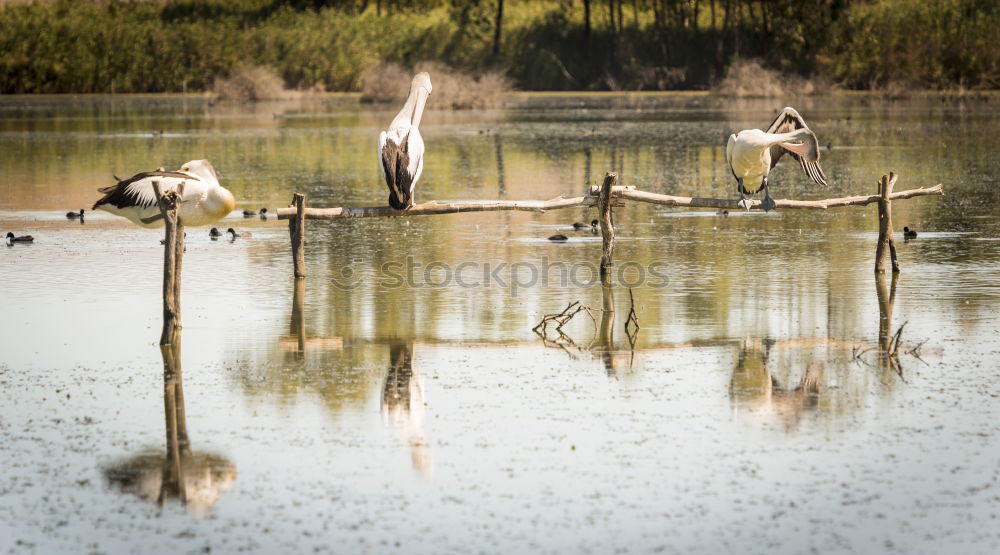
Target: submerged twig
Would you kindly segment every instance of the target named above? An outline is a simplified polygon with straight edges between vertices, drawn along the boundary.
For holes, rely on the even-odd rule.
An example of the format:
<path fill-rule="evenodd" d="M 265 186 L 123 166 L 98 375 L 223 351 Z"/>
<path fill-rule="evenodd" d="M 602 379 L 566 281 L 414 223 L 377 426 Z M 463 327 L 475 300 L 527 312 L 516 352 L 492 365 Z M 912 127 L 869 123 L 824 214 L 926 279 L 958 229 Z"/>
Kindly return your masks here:
<path fill-rule="evenodd" d="M 624 327 L 626 334 L 630 344 L 630 349 L 632 352 L 634 358 L 634 351 L 637 338 L 640 329 L 634 303 L 634 298 L 632 288 L 629 288 L 630 308 Z"/>
<path fill-rule="evenodd" d="M 544 315 L 539 323 L 532 330 L 544 340 L 548 340 L 548 325 L 555 324 L 555 331 L 559 333 L 560 337 L 566 339 L 575 347 L 578 346 L 561 329 L 580 312 L 584 312 L 591 318 L 595 331 L 595 336 L 598 325 L 594 312 L 603 312 L 603 310 L 580 304 L 579 300 L 568 304 L 566 308 L 559 313 Z"/>

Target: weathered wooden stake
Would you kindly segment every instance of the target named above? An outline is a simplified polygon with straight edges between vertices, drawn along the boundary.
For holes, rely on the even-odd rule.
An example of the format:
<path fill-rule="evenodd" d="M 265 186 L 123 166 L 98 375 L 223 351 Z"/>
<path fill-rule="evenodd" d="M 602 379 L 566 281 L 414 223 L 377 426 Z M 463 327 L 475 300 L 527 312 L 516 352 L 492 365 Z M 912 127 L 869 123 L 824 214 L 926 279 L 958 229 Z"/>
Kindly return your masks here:
<path fill-rule="evenodd" d="M 599 211 L 599 215 L 602 237 L 602 255 L 600 269 L 600 273 L 602 280 L 605 276 L 610 274 L 613 264 L 614 234 L 614 227 L 612 209 L 612 189 L 615 185 L 617 181 L 617 174 L 613 172 L 607 173 L 601 188 L 598 204 Z"/>
<path fill-rule="evenodd" d="M 185 182 L 183 181 L 177 186 L 177 218 L 175 235 L 174 282 L 174 333 L 178 335 L 174 338 L 179 344 L 179 332 L 182 328 L 181 288 L 182 278 L 183 257 L 186 250 L 186 233 L 183 220 L 180 216 L 180 205 L 183 198 L 185 187 Z"/>
<path fill-rule="evenodd" d="M 164 318 L 160 341 L 160 345 L 166 345 L 171 343 L 177 330 L 181 328 L 180 315 L 180 271 L 182 266 L 183 248 L 183 230 L 178 217 L 178 210 L 183 189 L 183 184 L 179 185 L 178 190 L 162 192 L 158 181 L 154 181 L 152 185 L 165 225 L 163 291 L 163 314 Z"/>
<path fill-rule="evenodd" d="M 300 279 L 306 277 L 304 258 L 304 229 L 305 195 L 296 192 L 293 196 L 292 205 L 296 210 L 295 216 L 289 220 L 289 229 L 291 241 L 293 259 L 294 277 Z"/>
<path fill-rule="evenodd" d="M 875 273 L 884 273 L 886 268 L 886 257 L 891 258 L 893 273 L 898 273 L 900 269 L 896 254 L 893 236 L 893 230 L 891 218 L 891 199 L 892 189 L 898 177 L 895 173 L 891 173 L 887 176 L 883 175 L 879 183 L 879 195 L 880 199 L 878 204 L 879 234 L 876 252 Z"/>

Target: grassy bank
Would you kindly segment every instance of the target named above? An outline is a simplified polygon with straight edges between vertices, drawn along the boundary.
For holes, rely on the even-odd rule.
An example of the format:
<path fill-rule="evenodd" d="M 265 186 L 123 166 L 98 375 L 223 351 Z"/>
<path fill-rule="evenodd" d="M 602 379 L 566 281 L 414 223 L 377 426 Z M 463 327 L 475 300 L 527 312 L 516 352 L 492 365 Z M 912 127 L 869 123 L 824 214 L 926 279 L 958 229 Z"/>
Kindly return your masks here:
<path fill-rule="evenodd" d="M 364 1 L 183 0 L 171 3 L 66 0 L 0 5 L 0 93 L 99 93 L 203 91 L 211 89 L 216 79 L 251 66 L 273 67 L 288 88 L 355 92 L 361 88 L 366 69 L 385 62 L 411 67 L 422 61 L 438 62 L 474 74 L 503 70 L 516 87 L 527 90 L 627 90 L 706 89 L 720 82 L 733 62 L 754 57 L 773 70 L 810 78 L 821 78 L 848 88 L 895 86 L 922 88 L 1000 88 L 1000 50 L 990 45 L 1000 21 L 998 3 L 981 0 L 820 0 L 813 2 L 790 0 L 753 1 L 595 0 L 504 0 L 500 39 L 496 42 L 496 0 L 415 0 L 399 3 Z"/>

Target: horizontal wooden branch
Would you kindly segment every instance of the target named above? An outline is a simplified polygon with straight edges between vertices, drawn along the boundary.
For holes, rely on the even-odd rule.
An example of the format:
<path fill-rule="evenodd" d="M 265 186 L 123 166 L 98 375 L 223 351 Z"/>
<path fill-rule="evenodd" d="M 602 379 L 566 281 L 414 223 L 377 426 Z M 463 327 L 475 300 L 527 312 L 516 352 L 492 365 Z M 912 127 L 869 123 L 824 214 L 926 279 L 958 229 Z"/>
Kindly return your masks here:
<path fill-rule="evenodd" d="M 634 190 L 625 190 L 620 193 L 620 198 L 630 200 L 668 206 L 714 208 L 744 210 L 738 206 L 736 199 L 695 198 L 665 195 Z M 777 208 L 796 209 L 823 209 L 850 206 L 862 206 L 879 201 L 880 197 L 878 194 L 846 197 L 812 201 L 785 199 L 774 199 Z M 943 195 L 942 184 L 931 187 L 915 189 L 893 193 L 890 198 L 894 200 L 931 195 Z M 760 211 L 761 207 L 759 200 L 753 200 L 751 209 Z"/>
<path fill-rule="evenodd" d="M 306 219 L 328 219 L 378 217 L 401 217 L 469 212 L 500 211 L 529 211 L 542 212 L 546 210 L 596 206 L 599 197 L 592 195 L 568 198 L 559 197 L 548 201 L 527 200 L 515 201 L 466 201 L 444 202 L 432 201 L 415 205 L 409 209 L 400 211 L 388 206 L 366 207 L 305 208 Z M 636 190 L 632 187 L 619 186 L 614 188 L 613 195 L 620 200 L 630 200 L 668 206 L 699 208 L 714 208 L 740 210 L 735 199 L 695 198 L 666 195 Z M 850 206 L 862 206 L 879 201 L 879 194 L 810 201 L 786 199 L 775 199 L 777 209 L 823 209 Z M 942 184 L 931 187 L 895 192 L 890 196 L 892 200 L 906 199 L 920 196 L 943 195 Z M 278 209 L 278 219 L 289 219 L 295 215 L 296 209 L 291 207 Z M 760 210 L 760 201 L 753 199 L 751 209 Z"/>
<path fill-rule="evenodd" d="M 389 206 L 363 207 L 305 208 L 306 219 L 330 219 L 376 217 L 400 217 L 470 212 L 499 211 L 525 211 L 542 212 L 546 210 L 579 207 L 589 207 L 597 205 L 597 198 L 589 195 L 569 198 L 558 197 L 548 201 L 529 200 L 513 201 L 453 201 L 445 202 L 431 201 L 415 205 L 405 210 L 397 210 Z M 278 219 L 288 219 L 295 215 L 295 208 L 280 208 L 278 212 Z"/>

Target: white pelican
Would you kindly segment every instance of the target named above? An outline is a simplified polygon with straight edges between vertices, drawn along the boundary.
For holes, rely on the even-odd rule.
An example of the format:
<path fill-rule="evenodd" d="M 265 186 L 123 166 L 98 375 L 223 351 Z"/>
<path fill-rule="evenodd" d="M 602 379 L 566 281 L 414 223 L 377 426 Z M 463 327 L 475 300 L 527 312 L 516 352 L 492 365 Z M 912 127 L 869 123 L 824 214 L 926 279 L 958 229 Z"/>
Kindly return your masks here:
<path fill-rule="evenodd" d="M 770 171 L 777 163 L 786 151 L 798 160 L 804 171 L 817 184 L 826 185 L 826 177 L 818 162 L 820 157 L 817 137 L 807 126 L 797 111 L 787 106 L 770 125 L 766 131 L 755 129 L 744 130 L 730 136 L 726 151 L 727 160 L 734 176 L 737 180 L 740 199 L 738 205 L 749 210 L 752 203 L 744 196 L 764 190 L 765 197 L 761 202 L 761 207 L 767 212 L 776 206 L 769 194 L 767 177 Z"/>
<path fill-rule="evenodd" d="M 390 191 L 389 204 L 397 210 L 405 210 L 413 205 L 413 190 L 423 170 L 424 143 L 418 129 L 427 98 L 432 93 L 432 86 L 428 72 L 420 72 L 412 78 L 409 95 L 403 107 L 393 120 L 387 130 L 380 133 L 378 148 L 379 163 L 383 176 Z"/>
<path fill-rule="evenodd" d="M 231 192 L 220 186 L 215 170 L 207 160 L 193 160 L 186 163 L 177 171 L 165 171 L 161 168 L 156 171 L 139 173 L 128 179 L 119 181 L 116 185 L 98 189 L 104 196 L 93 205 L 93 210 L 100 209 L 126 218 L 142 227 L 154 228 L 163 226 L 162 217 L 156 203 L 152 182 L 159 181 L 161 191 L 174 190 L 180 183 L 185 182 L 185 188 L 178 215 L 185 226 L 198 226 L 210 224 L 229 214 L 235 208 L 235 199 Z"/>

